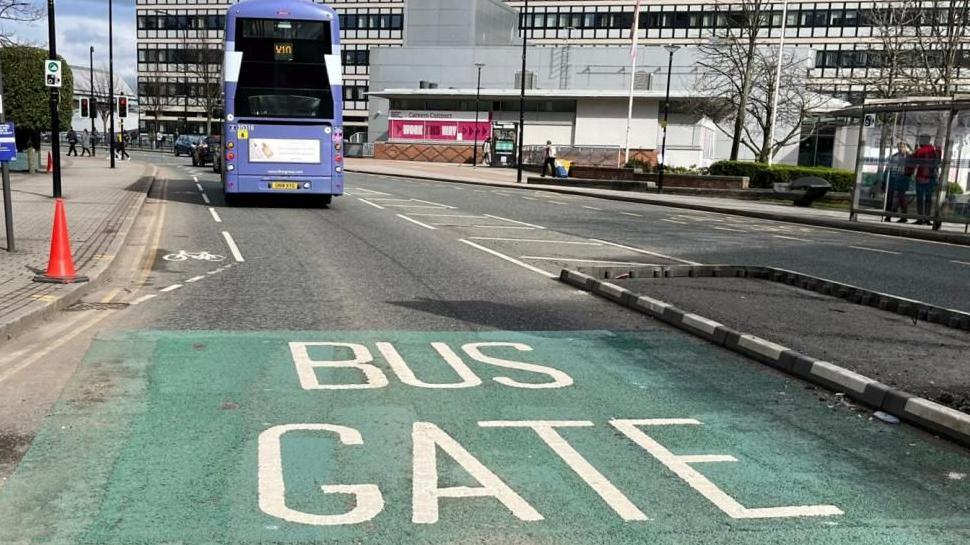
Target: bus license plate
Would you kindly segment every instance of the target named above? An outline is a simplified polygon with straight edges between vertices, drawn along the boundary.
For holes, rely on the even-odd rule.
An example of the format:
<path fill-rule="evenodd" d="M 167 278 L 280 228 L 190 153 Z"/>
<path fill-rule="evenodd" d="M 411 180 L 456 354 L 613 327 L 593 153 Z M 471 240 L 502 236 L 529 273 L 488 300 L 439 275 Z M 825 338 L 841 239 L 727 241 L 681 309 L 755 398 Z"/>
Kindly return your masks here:
<path fill-rule="evenodd" d="M 295 182 L 270 182 L 270 189 L 279 190 L 295 190 L 299 189 L 299 184 Z"/>

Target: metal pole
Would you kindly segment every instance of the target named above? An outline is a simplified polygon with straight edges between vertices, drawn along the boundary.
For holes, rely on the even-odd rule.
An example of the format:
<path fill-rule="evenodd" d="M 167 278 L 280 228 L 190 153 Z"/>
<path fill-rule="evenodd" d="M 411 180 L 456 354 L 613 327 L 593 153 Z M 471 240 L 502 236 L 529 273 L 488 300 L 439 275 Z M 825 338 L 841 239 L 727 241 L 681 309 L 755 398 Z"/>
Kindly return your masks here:
<path fill-rule="evenodd" d="M 635 8 L 633 25 L 631 29 L 631 39 L 632 43 L 631 48 L 631 76 L 628 106 L 628 112 L 626 128 L 625 147 L 624 166 L 630 161 L 630 145 L 634 99 L 636 70 L 637 66 L 637 56 L 640 4 L 638 0 Z"/>
<path fill-rule="evenodd" d="M 520 109 L 519 124 L 518 147 L 517 176 L 517 183 L 522 183 L 524 152 L 525 102 L 526 104 L 525 93 L 526 86 L 525 82 L 527 62 L 527 23 L 526 19 L 529 15 L 528 4 L 528 0 L 525 0 L 524 7 L 520 17 L 521 22 L 520 27 L 522 34 L 522 62 L 520 87 Z"/>
<path fill-rule="evenodd" d="M 110 168 L 114 169 L 116 167 L 115 156 L 115 126 L 114 122 L 115 110 L 114 82 L 113 71 L 113 0 L 108 0 L 109 14 L 109 98 L 110 135 L 108 136 L 109 144 L 108 149 L 110 157 Z"/>
<path fill-rule="evenodd" d="M 62 197 L 60 162 L 60 148 L 59 144 L 60 122 L 58 109 L 60 89 L 52 86 L 50 93 L 51 138 L 53 165 L 53 197 L 58 198 Z M 57 60 L 56 45 L 55 12 L 55 0 L 48 0 L 49 60 Z"/>
<path fill-rule="evenodd" d="M 769 145 L 767 166 L 772 166 L 774 151 L 773 149 L 777 115 L 778 99 L 780 92 L 780 84 L 782 68 L 786 29 L 787 29 L 787 14 L 788 0 L 784 0 L 782 13 L 781 36 L 780 36 L 774 87 L 772 98 L 772 108 L 770 114 L 768 146 Z"/>
<path fill-rule="evenodd" d="M 96 115 L 95 106 L 94 78 L 93 73 L 93 61 L 94 47 L 90 46 L 90 52 L 89 75 L 90 79 L 89 83 L 90 87 L 89 91 L 89 115 L 91 119 L 91 142 L 90 140 L 92 158 L 95 156 L 96 140 L 93 138 L 96 131 L 95 120 Z"/>
<path fill-rule="evenodd" d="M 8 162 L 4 161 L 0 166 L 2 172 L 3 193 L 4 207 L 5 229 L 7 247 L 7 252 L 13 252 L 16 250 L 12 211 L 11 192 Z M 2 63 L 0 63 L 0 123 L 5 123 L 6 121 L 4 109 L 2 105 L 3 99 L 3 84 Z"/>
<path fill-rule="evenodd" d="M 672 76 L 672 63 L 674 52 L 680 47 L 674 46 L 667 46 L 669 57 L 664 108 L 663 129 L 663 133 L 661 151 L 661 159 L 658 170 L 658 193 L 662 193 L 663 187 L 666 158 L 666 147 L 668 120 L 670 97 L 670 91 Z"/>
<path fill-rule="evenodd" d="M 482 69 L 484 65 L 480 63 L 475 63 L 478 70 L 477 80 L 476 103 L 475 125 L 474 134 L 473 162 L 473 166 L 478 166 L 477 159 L 478 142 L 477 133 L 479 125 L 480 98 L 481 86 L 481 79 Z"/>

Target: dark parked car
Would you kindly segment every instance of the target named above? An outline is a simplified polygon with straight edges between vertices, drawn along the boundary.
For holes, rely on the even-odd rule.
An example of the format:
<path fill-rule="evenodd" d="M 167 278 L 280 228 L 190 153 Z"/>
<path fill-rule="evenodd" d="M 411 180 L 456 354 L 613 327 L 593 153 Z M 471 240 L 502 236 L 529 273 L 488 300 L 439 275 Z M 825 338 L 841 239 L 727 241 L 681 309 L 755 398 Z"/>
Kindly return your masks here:
<path fill-rule="evenodd" d="M 192 151 L 192 166 L 204 166 L 213 160 L 213 146 L 218 144 L 221 140 L 221 136 L 209 136 L 199 142 Z"/>
<path fill-rule="evenodd" d="M 203 138 L 199 135 L 180 135 L 177 139 L 174 145 L 174 154 L 177 158 L 181 155 L 191 155 L 194 148 Z"/>

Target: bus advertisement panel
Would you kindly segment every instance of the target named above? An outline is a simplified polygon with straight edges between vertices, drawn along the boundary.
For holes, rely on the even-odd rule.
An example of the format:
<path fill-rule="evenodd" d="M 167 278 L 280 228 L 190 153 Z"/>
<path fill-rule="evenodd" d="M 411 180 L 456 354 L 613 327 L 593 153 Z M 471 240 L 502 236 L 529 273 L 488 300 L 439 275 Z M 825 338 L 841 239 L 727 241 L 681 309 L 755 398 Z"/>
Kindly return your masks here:
<path fill-rule="evenodd" d="M 229 8 L 226 19 L 224 76 L 225 118 L 223 125 L 222 178 L 227 203 L 237 194 L 276 193 L 313 196 L 326 202 L 343 193 L 342 69 L 340 63 L 338 17 L 332 8 L 305 0 L 245 0 Z"/>

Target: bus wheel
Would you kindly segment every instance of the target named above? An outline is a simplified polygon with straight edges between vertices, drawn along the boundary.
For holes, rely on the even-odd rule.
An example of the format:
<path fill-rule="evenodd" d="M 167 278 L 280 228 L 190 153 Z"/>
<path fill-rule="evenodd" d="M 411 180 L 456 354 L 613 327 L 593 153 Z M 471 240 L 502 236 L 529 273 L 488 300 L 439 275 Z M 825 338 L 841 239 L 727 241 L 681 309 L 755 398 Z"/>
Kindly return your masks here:
<path fill-rule="evenodd" d="M 332 195 L 326 195 L 317 197 L 316 201 L 318 206 L 322 208 L 328 208 L 332 201 Z"/>
<path fill-rule="evenodd" d="M 236 194 L 232 194 L 224 192 L 224 200 L 226 204 L 230 206 L 234 205 L 238 203 L 238 197 Z"/>

